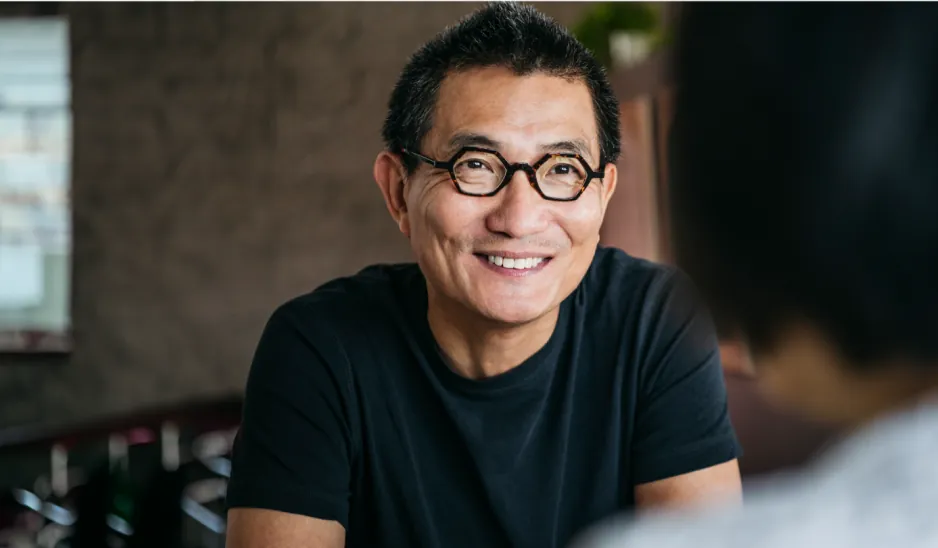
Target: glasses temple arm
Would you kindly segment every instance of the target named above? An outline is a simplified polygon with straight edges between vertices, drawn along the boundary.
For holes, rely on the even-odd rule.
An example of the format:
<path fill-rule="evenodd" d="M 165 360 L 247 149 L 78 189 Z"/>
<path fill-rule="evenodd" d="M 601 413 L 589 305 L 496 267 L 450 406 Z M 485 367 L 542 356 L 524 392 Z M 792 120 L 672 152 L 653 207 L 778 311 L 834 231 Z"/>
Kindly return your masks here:
<path fill-rule="evenodd" d="M 406 149 L 401 149 L 403 153 L 407 154 L 416 158 L 436 168 L 445 168 L 448 162 L 441 162 L 428 157 L 416 152 Z"/>

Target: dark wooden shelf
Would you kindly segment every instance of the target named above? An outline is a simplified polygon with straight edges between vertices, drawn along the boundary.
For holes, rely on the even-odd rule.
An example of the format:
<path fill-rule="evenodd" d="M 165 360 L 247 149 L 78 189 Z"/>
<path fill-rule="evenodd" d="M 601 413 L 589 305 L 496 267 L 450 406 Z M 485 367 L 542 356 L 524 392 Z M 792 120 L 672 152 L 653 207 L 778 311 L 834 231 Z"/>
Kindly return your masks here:
<path fill-rule="evenodd" d="M 172 422 L 182 427 L 188 426 L 213 428 L 237 425 L 240 421 L 243 400 L 240 395 L 234 395 L 229 397 L 183 403 L 176 405 L 147 409 L 135 412 L 72 424 L 30 425 L 0 429 L 0 451 L 18 451 L 24 449 L 48 448 L 57 443 L 71 444 L 106 438 L 109 434 L 140 428 L 158 429 L 164 422 Z"/>

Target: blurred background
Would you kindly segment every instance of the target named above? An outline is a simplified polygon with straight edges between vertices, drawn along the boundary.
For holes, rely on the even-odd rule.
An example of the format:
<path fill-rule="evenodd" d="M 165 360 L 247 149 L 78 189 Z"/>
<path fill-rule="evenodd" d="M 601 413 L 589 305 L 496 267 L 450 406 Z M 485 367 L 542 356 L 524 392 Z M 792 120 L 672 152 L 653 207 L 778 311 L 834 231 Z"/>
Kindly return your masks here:
<path fill-rule="evenodd" d="M 77 506 L 101 515 L 112 543 L 131 545 L 131 530 L 148 527 L 141 508 L 157 507 L 141 493 L 186 503 L 159 511 L 184 523 L 174 534 L 187 546 L 222 546 L 224 485 L 228 448 L 240 415 L 240 396 L 259 333 L 275 306 L 334 277 L 350 274 L 371 263 L 410 261 L 408 246 L 393 225 L 371 176 L 389 93 L 409 54 L 476 3 L 15 3 L 0 4 L 0 490 L 0 546 L 74 546 L 82 533 L 75 520 Z M 606 64 L 621 104 L 623 140 L 620 183 L 603 228 L 603 243 L 655 261 L 669 262 L 665 138 L 671 114 L 670 41 L 681 4 L 534 3 L 540 9 L 570 27 Z M 746 454 L 741 463 L 746 480 L 798 465 L 836 434 L 773 410 L 757 395 L 740 347 L 728 338 L 722 348 L 733 418 Z M 107 501 L 82 498 L 82 486 L 106 485 Z M 153 495 L 151 480 L 174 492 Z"/>

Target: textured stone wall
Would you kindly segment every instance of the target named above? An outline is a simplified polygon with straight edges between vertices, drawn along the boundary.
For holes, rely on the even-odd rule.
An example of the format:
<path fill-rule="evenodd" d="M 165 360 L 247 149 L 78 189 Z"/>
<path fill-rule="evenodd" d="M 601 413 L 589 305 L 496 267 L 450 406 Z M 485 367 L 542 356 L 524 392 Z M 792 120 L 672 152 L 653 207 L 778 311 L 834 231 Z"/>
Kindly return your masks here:
<path fill-rule="evenodd" d="M 84 4 L 62 4 L 71 22 L 74 129 L 73 199 L 74 203 L 74 353 L 65 359 L 0 357 L 0 425 L 76 420 L 190 399 L 240 391 L 263 323 L 276 305 L 325 281 L 375 262 L 408 260 L 410 251 L 390 220 L 371 176 L 372 161 L 380 146 L 379 130 L 389 91 L 407 56 L 423 41 L 477 5 L 464 3 L 244 3 Z M 588 5 L 555 3 L 538 6 L 568 24 Z"/>

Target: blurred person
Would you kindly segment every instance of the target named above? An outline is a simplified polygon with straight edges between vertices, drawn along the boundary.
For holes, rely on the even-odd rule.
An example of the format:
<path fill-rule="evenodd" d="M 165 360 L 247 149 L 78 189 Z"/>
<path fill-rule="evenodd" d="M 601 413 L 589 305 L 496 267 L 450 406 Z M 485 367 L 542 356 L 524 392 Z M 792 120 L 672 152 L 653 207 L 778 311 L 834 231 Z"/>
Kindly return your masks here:
<path fill-rule="evenodd" d="M 629 508 L 690 504 L 723 497 L 739 498 L 738 446 L 729 419 L 716 342 L 708 317 L 695 308 L 690 286 L 677 272 L 598 246 L 600 224 L 617 181 L 615 162 L 620 152 L 618 106 L 602 67 L 566 30 L 531 7 L 499 2 L 483 8 L 431 40 L 408 61 L 392 93 L 383 133 L 387 148 L 376 159 L 373 173 L 394 222 L 412 246 L 417 264 L 373 266 L 286 303 L 273 314 L 258 345 L 247 386 L 243 425 L 236 440 L 229 497 L 229 547 L 351 547 L 561 546 L 594 521 Z"/>
<path fill-rule="evenodd" d="M 801 548 L 938 547 L 938 250 L 938 5 L 897 3 L 819 5 L 787 4 L 700 4 L 686 7 L 678 55 L 678 94 L 672 140 L 674 220 L 679 262 L 700 287 L 719 323 L 742 331 L 766 397 L 815 419 L 850 429 L 848 434 L 806 470 L 761 483 L 741 508 L 672 512 L 604 525 L 575 546 L 598 548 L 757 547 Z"/>

